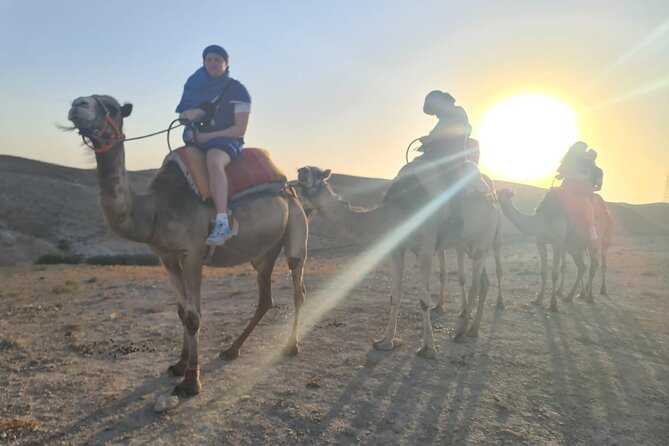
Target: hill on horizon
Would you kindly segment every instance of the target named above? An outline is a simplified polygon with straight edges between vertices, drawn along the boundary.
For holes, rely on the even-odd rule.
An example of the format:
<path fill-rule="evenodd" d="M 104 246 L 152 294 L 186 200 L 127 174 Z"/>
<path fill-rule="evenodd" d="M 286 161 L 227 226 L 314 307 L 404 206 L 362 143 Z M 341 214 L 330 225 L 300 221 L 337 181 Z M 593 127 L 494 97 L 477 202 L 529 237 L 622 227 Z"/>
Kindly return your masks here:
<path fill-rule="evenodd" d="M 0 155 L 0 266 L 31 263 L 43 254 L 66 251 L 87 257 L 100 255 L 147 254 L 151 252 L 145 245 L 125 240 L 112 233 L 104 222 L 98 203 L 96 169 L 78 169 L 7 155 Z M 636 205 L 622 203 L 608 203 L 615 220 L 615 234 L 644 235 L 669 235 L 669 203 L 659 203 Z M 372 207 L 380 202 L 391 180 L 333 174 L 331 180 L 334 191 L 344 199 L 357 206 Z M 499 181 L 497 187 L 515 189 L 514 203 L 522 211 L 531 214 L 547 190 L 538 187 Z M 310 249 L 315 249 L 346 244 L 334 236 L 317 216 L 311 223 Z M 156 169 L 128 172 L 132 187 L 139 192 L 144 191 L 155 174 Z M 505 218 L 504 233 L 508 235 L 520 234 Z"/>

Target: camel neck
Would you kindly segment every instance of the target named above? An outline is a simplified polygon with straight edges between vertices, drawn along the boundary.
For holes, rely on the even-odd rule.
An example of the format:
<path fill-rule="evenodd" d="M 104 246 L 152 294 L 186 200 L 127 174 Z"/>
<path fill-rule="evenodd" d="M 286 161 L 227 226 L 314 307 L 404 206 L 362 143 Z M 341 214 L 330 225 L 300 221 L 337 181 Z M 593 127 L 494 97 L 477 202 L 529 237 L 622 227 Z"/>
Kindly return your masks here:
<path fill-rule="evenodd" d="M 106 220 L 113 231 L 125 238 L 146 243 L 150 235 L 137 229 L 141 226 L 135 220 L 144 214 L 145 210 L 137 209 L 142 206 L 138 203 L 137 196 L 130 186 L 125 165 L 125 156 L 123 143 L 119 142 L 111 151 L 101 154 L 96 154 L 100 205 Z"/>

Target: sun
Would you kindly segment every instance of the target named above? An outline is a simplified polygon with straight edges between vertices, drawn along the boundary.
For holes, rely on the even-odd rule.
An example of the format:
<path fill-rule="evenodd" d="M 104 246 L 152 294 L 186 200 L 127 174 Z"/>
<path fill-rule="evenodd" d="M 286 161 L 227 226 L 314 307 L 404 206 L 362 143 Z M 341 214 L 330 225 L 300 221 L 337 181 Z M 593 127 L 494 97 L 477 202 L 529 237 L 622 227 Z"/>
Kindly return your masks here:
<path fill-rule="evenodd" d="M 537 180 L 548 176 L 556 170 L 562 157 L 569 147 L 578 139 L 579 131 L 576 113 L 565 103 L 547 96 L 536 94 L 527 94 L 511 97 L 496 105 L 483 115 L 475 136 L 479 140 L 481 148 L 481 162 L 483 169 L 488 171 L 495 178 L 504 180 L 519 181 Z"/>

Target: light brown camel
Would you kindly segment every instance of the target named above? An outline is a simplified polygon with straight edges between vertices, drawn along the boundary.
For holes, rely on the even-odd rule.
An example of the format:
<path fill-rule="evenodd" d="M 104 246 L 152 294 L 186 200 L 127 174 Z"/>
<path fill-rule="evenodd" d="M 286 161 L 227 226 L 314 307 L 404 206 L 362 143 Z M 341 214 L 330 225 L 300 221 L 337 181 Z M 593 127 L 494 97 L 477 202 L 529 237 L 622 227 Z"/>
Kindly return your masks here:
<path fill-rule="evenodd" d="M 131 189 L 125 167 L 125 156 L 122 131 L 123 119 L 131 114 L 132 104 L 121 105 L 111 96 L 94 95 L 75 99 L 69 111 L 69 118 L 82 135 L 91 138 L 96 157 L 100 204 L 105 218 L 110 228 L 121 237 L 146 244 L 159 256 L 178 295 L 178 314 L 183 327 L 183 344 L 180 359 L 168 369 L 173 375 L 185 377 L 174 389 L 177 394 L 194 395 L 200 392 L 198 349 L 201 316 L 200 297 L 203 266 L 228 267 L 250 262 L 256 270 L 259 300 L 255 313 L 245 329 L 220 356 L 227 358 L 237 358 L 243 343 L 272 305 L 271 276 L 275 261 L 283 247 L 291 271 L 294 289 L 295 319 L 284 354 L 297 354 L 299 349 L 297 333 L 300 313 L 305 297 L 303 270 L 307 252 L 306 244 L 308 229 L 305 215 L 296 196 L 290 193 L 254 195 L 236 203 L 234 217 L 239 223 L 239 233 L 207 257 L 208 248 L 205 243 L 211 221 L 215 214 L 213 206 L 204 203 L 190 190 L 176 163 L 168 163 L 156 176 L 145 193 L 139 194 Z"/>
<path fill-rule="evenodd" d="M 445 313 L 446 309 L 448 273 L 446 262 L 446 252 L 451 247 L 437 250 L 437 257 L 439 261 L 440 273 L 439 272 L 440 288 L 439 297 L 437 302 L 433 309 L 439 313 Z M 499 232 L 493 241 L 493 252 L 495 261 L 498 289 L 496 305 L 499 309 L 505 309 L 502 290 L 503 268 L 501 257 L 502 228 L 500 218 L 499 223 Z M 463 317 L 466 312 L 467 303 L 466 290 L 466 277 L 464 265 L 465 261 L 465 248 L 459 245 L 455 247 L 457 266 L 457 273 L 459 289 L 461 297 L 461 312 L 458 317 Z"/>
<path fill-rule="evenodd" d="M 601 195 L 594 193 L 592 199 L 594 210 L 594 220 L 599 243 L 600 267 L 602 274 L 600 291 L 600 295 L 608 296 L 606 284 L 607 263 L 608 251 L 612 243 L 613 229 L 613 219 L 611 213 Z M 562 260 L 560 286 L 557 293 L 560 295 L 562 290 L 566 271 L 566 252 Z"/>
<path fill-rule="evenodd" d="M 493 242 L 493 252 L 495 261 L 498 290 L 496 306 L 501 309 L 505 307 L 503 302 L 502 289 L 503 267 L 501 259 L 502 230 L 501 219 L 498 215 L 497 220 L 491 220 L 491 223 L 495 222 L 499 225 L 497 234 Z M 440 313 L 444 313 L 447 293 L 446 289 L 448 277 L 448 272 L 446 266 L 446 250 L 437 250 L 437 256 L 439 260 L 440 272 L 439 276 L 440 282 L 440 287 L 439 300 L 433 309 Z M 455 247 L 457 263 L 457 269 L 458 283 L 460 288 L 462 308 L 459 317 L 463 317 L 466 311 L 467 301 L 465 288 L 466 282 L 466 278 L 464 268 L 464 259 L 465 251 L 463 246 L 459 245 Z M 482 177 L 488 186 L 493 198 L 496 199 L 496 188 L 494 182 L 486 175 L 482 173 Z"/>
<path fill-rule="evenodd" d="M 435 357 L 436 353 L 430 317 L 430 296 L 428 290 L 429 280 L 435 251 L 457 243 L 468 249 L 473 259 L 473 270 L 466 313 L 456 330 L 455 339 L 460 340 L 466 334 L 473 337 L 477 336 L 488 286 L 484 263 L 492 248 L 497 226 L 488 224 L 497 215 L 494 205 L 483 195 L 469 199 L 463 209 L 466 243 L 457 242 L 445 235 L 446 221 L 441 205 L 436 203 L 424 192 L 420 195 L 413 193 L 416 187 L 420 188 L 420 182 L 413 181 L 408 193 L 402 186 L 388 191 L 381 206 L 371 209 L 356 209 L 336 195 L 328 182 L 331 171 L 310 166 L 299 169 L 298 180 L 304 195 L 334 231 L 344 238 L 358 244 L 385 244 L 389 253 L 392 281 L 390 318 L 383 338 L 374 343 L 374 347 L 381 350 L 393 349 L 401 298 L 405 254 L 407 250 L 416 254 L 419 270 L 419 297 L 423 319 L 422 345 L 416 354 L 426 357 Z M 388 198 L 396 189 L 401 189 L 404 195 L 408 195 L 411 200 Z M 470 316 L 477 299 L 479 304 L 477 314 L 468 330 Z M 459 186 L 454 183 L 453 190 Z"/>
<path fill-rule="evenodd" d="M 559 292 L 560 267 L 565 251 L 571 255 L 578 268 L 577 278 L 565 300 L 572 300 L 579 286 L 582 294 L 588 301 L 593 302 L 592 288 L 593 278 L 599 264 L 597 250 L 587 250 L 590 256 L 590 271 L 588 283 L 584 286 L 582 281 L 586 268 L 583 255 L 588 245 L 575 226 L 570 223 L 558 198 L 549 191 L 539 205 L 533 215 L 524 214 L 513 205 L 512 199 L 514 192 L 508 189 L 498 190 L 498 199 L 503 212 L 507 217 L 521 232 L 535 236 L 541 262 L 541 288 L 535 303 L 542 304 L 547 281 L 547 244 L 551 244 L 553 251 L 552 274 L 551 273 L 552 285 L 550 310 L 557 311 L 557 296 Z"/>

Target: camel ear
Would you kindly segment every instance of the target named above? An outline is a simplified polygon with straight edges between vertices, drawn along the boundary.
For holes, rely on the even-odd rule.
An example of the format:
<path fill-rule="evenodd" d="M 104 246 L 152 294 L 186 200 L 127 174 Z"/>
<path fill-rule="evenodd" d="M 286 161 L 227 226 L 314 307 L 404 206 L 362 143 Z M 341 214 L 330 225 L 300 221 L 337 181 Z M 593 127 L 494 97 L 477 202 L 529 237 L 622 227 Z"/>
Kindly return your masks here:
<path fill-rule="evenodd" d="M 121 114 L 123 118 L 127 117 L 131 114 L 133 107 L 134 106 L 130 103 L 125 103 L 121 108 Z"/>
<path fill-rule="evenodd" d="M 322 172 L 322 179 L 325 180 L 329 178 L 331 174 L 331 169 L 326 169 L 326 170 Z"/>

